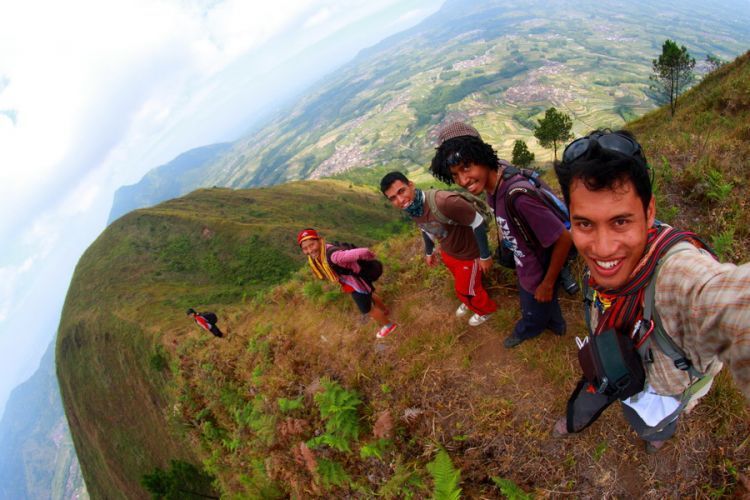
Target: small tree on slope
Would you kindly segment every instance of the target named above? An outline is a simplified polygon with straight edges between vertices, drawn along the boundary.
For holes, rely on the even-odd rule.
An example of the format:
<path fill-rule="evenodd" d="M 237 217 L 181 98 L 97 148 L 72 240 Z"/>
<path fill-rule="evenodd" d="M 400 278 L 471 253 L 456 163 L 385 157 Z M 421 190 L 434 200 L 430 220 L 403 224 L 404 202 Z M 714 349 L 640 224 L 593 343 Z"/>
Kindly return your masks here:
<path fill-rule="evenodd" d="M 562 144 L 573 137 L 570 131 L 572 127 L 572 119 L 566 114 L 558 111 L 553 106 L 545 111 L 545 118 L 538 120 L 539 125 L 534 128 L 534 135 L 540 143 L 542 147 L 548 148 L 552 147 L 554 151 L 554 159 L 557 160 L 557 154 L 558 144 Z"/>
<path fill-rule="evenodd" d="M 691 57 L 685 46 L 678 47 L 675 41 L 667 39 L 662 46 L 662 52 L 660 56 L 652 61 L 653 70 L 654 74 L 650 78 L 652 82 L 652 88 L 663 97 L 665 101 L 669 102 L 671 114 L 674 117 L 678 97 L 693 80 L 694 76 L 693 71 L 695 64 L 695 59 Z"/>

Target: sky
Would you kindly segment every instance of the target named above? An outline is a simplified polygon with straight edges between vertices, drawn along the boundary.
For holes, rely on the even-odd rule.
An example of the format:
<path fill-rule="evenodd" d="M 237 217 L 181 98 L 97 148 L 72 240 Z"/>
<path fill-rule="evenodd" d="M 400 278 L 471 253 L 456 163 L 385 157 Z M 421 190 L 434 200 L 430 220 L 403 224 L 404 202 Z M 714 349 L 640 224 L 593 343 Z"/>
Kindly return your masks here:
<path fill-rule="evenodd" d="M 32 375 L 56 331 L 64 299 L 77 260 L 104 228 L 116 188 L 135 183 L 149 170 L 194 147 L 238 139 L 248 128 L 318 79 L 355 56 L 358 51 L 418 23 L 439 8 L 443 0 L 280 0 L 271 3 L 257 0 L 68 0 L 0 0 L 0 187 L 0 340 L 0 415 L 11 390 Z"/>

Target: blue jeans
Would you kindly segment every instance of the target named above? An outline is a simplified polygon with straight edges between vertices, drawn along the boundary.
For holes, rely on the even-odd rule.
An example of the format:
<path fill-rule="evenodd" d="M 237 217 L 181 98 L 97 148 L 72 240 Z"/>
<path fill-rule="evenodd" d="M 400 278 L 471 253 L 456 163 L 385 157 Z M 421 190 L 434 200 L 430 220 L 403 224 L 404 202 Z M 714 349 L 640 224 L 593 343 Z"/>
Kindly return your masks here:
<path fill-rule="evenodd" d="M 520 302 L 522 317 L 516 324 L 513 332 L 513 336 L 525 340 L 540 335 L 545 329 L 549 329 L 558 334 L 564 333 L 566 329 L 566 324 L 559 305 L 556 286 L 554 291 L 552 301 L 543 303 L 539 302 L 535 299 L 533 294 L 528 292 L 519 286 L 520 296 Z"/>

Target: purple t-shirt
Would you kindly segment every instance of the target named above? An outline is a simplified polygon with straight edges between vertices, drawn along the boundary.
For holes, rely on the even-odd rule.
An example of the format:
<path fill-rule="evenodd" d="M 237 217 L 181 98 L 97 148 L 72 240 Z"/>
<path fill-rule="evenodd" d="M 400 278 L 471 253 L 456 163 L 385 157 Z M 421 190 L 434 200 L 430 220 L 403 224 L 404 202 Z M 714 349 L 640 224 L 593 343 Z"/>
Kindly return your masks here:
<path fill-rule="evenodd" d="M 545 263 L 540 261 L 540 256 L 530 247 L 526 243 L 515 224 L 510 223 L 505 207 L 505 197 L 512 186 L 533 186 L 520 174 L 503 181 L 494 194 L 487 194 L 488 203 L 495 213 L 499 231 L 503 238 L 509 242 L 515 258 L 517 276 L 523 289 L 533 294 L 543 279 L 546 272 Z M 531 196 L 521 194 L 515 198 L 515 207 L 517 211 L 524 219 L 543 247 L 547 248 L 555 243 L 566 228 L 554 213 L 542 202 Z"/>

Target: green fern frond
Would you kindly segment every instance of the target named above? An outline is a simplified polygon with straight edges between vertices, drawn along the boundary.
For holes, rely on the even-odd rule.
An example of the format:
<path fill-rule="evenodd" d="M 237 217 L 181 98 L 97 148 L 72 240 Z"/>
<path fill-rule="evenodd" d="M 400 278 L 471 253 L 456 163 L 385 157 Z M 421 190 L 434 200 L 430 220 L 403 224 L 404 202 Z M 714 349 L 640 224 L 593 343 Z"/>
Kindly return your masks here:
<path fill-rule="evenodd" d="M 303 398 L 302 396 L 294 399 L 278 398 L 277 402 L 280 410 L 283 413 L 287 413 L 304 407 Z"/>
<path fill-rule="evenodd" d="M 358 394 L 354 391 L 346 390 L 334 381 L 324 380 L 322 384 L 325 390 L 314 397 L 326 426 L 326 433 L 318 438 L 312 440 L 314 444 L 326 444 L 340 451 L 350 451 L 349 441 L 359 439 L 359 417 L 357 411 L 362 402 Z"/>
<path fill-rule="evenodd" d="M 434 482 L 433 500 L 458 500 L 461 496 L 461 490 L 458 486 L 460 482 L 460 471 L 455 468 L 448 454 L 444 449 L 440 449 L 433 461 L 427 464 L 427 469 L 430 473 Z"/>
<path fill-rule="evenodd" d="M 493 482 L 497 485 L 504 497 L 510 500 L 532 500 L 533 496 L 528 494 L 512 481 L 507 479 L 496 477 L 492 477 Z"/>
<path fill-rule="evenodd" d="M 344 469 L 342 465 L 334 461 L 323 459 L 318 459 L 317 471 L 326 489 L 329 489 L 333 486 L 342 486 L 346 483 L 350 482 L 350 478 Z"/>
<path fill-rule="evenodd" d="M 388 439 L 382 439 L 382 438 L 362 446 L 360 450 L 360 457 L 363 459 L 369 458 L 373 458 L 382 459 L 386 449 L 392 444 L 392 441 Z"/>

